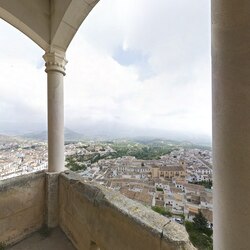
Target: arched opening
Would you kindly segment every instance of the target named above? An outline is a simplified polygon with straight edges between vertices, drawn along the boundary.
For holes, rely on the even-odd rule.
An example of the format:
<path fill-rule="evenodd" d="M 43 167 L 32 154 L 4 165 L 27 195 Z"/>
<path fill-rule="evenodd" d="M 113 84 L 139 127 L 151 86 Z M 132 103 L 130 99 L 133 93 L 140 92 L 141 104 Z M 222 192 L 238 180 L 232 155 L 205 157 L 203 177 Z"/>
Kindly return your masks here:
<path fill-rule="evenodd" d="M 112 1 L 100 2 L 90 14 L 72 42 L 67 52 L 68 63 L 67 68 L 68 75 L 65 80 L 65 122 L 67 127 L 84 134 L 88 132 L 90 136 L 106 135 L 110 137 L 129 137 L 138 136 L 167 137 L 171 139 L 185 139 L 190 140 L 200 136 L 207 142 L 211 144 L 211 95 L 210 42 L 210 5 L 207 0 L 205 4 L 195 0 L 191 4 L 178 1 L 174 3 L 170 1 L 162 2 L 157 5 L 152 1 L 139 1 L 135 4 L 131 1 Z"/>
<path fill-rule="evenodd" d="M 1 37 L 0 41 L 1 45 L 1 52 L 0 63 L 1 67 L 0 102 L 0 133 L 3 133 L 11 135 L 23 135 L 29 133 L 33 133 L 36 131 L 42 131 L 46 129 L 46 76 L 44 73 L 44 62 L 42 58 L 43 51 L 31 40 L 26 36 L 4 21 L 0 21 L 0 27 Z"/>
<path fill-rule="evenodd" d="M 172 136 L 174 131 L 170 129 L 174 126 L 178 130 L 182 129 L 185 123 L 185 133 L 197 130 L 197 120 L 202 121 L 208 112 L 204 111 L 200 101 L 210 99 L 209 97 L 203 98 L 205 92 L 200 82 L 207 70 L 207 64 L 203 61 L 205 46 L 192 57 L 189 49 L 200 43 L 203 29 L 196 25 L 196 18 L 192 26 L 194 32 L 202 32 L 193 39 L 194 33 L 184 32 L 183 37 L 178 37 L 172 27 L 165 34 L 165 29 L 160 25 L 165 14 L 161 11 L 165 6 L 163 2 L 162 8 L 156 9 L 153 2 L 141 3 L 133 9 L 144 9 L 146 16 L 141 16 L 139 11 L 134 11 L 131 16 L 132 23 L 137 24 L 135 29 L 130 29 L 126 24 L 127 16 L 123 17 L 116 13 L 119 21 L 111 30 L 116 29 L 121 26 L 125 35 L 118 34 L 114 39 L 103 39 L 104 46 L 94 40 L 95 36 L 90 34 L 94 31 L 88 30 L 85 34 L 88 39 L 82 38 L 82 53 L 79 45 L 75 51 L 76 57 L 71 60 L 76 65 L 69 66 L 68 86 L 66 92 L 71 99 L 66 105 L 66 116 L 77 130 L 88 123 L 96 132 L 99 125 L 101 133 L 112 133 L 117 137 L 126 136 L 135 136 L 138 132 L 149 135 Z M 186 16 L 188 6 L 180 6 L 174 7 L 170 5 L 168 9 L 169 18 L 165 20 L 169 24 L 175 21 L 175 16 L 170 13 L 180 12 L 181 19 L 176 24 L 185 31 L 187 20 L 195 13 L 201 15 L 204 6 L 200 4 L 194 12 L 190 7 L 190 14 Z M 142 32 L 138 35 L 145 25 L 150 28 L 150 34 Z M 209 34 L 209 21 L 201 26 L 207 28 L 205 35 Z M 85 57 L 83 66 L 78 58 L 80 53 Z M 125 14 L 129 14 L 131 2 L 125 7 Z M 76 91 L 74 87 L 75 81 L 80 88 Z M 108 38 L 110 29 L 104 29 Z M 125 126 L 127 130 L 124 134 L 120 134 Z M 197 93 L 202 96 L 194 101 Z M 170 104 L 174 107 L 173 111 L 169 108 Z M 191 115 L 192 111 L 198 112 L 193 116 Z M 158 37 L 163 31 L 163 36 Z M 86 132 L 86 127 L 81 129 Z M 178 51 L 177 55 L 172 51 Z M 105 36 L 101 33 L 100 38 Z M 114 20 L 111 16 L 110 22 Z M 205 80 L 209 82 L 210 78 Z M 84 104 L 81 103 L 84 98 Z M 84 96 L 80 93 L 84 92 Z M 169 134 L 167 129 L 171 131 Z"/>

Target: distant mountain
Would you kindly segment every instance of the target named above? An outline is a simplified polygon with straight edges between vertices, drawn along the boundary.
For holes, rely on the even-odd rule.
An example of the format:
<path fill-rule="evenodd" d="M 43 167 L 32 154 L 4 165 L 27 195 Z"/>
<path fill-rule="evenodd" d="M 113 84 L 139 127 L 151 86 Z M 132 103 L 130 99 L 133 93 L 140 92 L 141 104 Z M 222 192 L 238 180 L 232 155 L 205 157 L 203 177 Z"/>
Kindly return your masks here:
<path fill-rule="evenodd" d="M 46 141 L 47 139 L 47 131 L 44 131 L 40 132 L 29 133 L 22 135 L 23 138 L 28 139 L 37 140 Z"/>
<path fill-rule="evenodd" d="M 129 125 L 124 124 L 117 122 L 111 122 L 103 121 L 95 122 L 85 121 L 81 125 L 80 123 L 75 126 L 72 124 L 72 128 L 80 133 L 84 133 L 88 138 L 98 140 L 110 140 L 122 138 L 126 138 L 146 140 L 158 138 L 167 140 L 180 141 L 186 141 L 191 142 L 195 144 L 199 144 L 209 146 L 211 146 L 211 138 L 206 135 L 201 135 L 192 133 L 175 131 L 176 130 L 168 130 L 158 129 L 143 127 L 136 127 Z"/>
<path fill-rule="evenodd" d="M 17 142 L 21 140 L 21 138 L 19 137 L 17 137 L 5 135 L 0 134 L 0 144 L 6 143 Z"/>
<path fill-rule="evenodd" d="M 94 121 L 90 119 L 84 119 L 76 123 L 67 123 L 66 126 L 71 128 L 72 130 L 65 128 L 65 141 L 92 140 L 109 140 L 125 138 L 144 140 L 148 141 L 157 138 L 164 140 L 183 141 L 190 142 L 201 145 L 207 146 L 211 146 L 211 136 L 205 135 L 189 132 L 183 132 L 172 130 L 158 129 L 150 128 L 148 123 L 142 127 L 138 127 L 120 122 L 108 121 L 104 120 Z M 44 128 L 47 125 L 41 124 L 37 124 L 33 123 L 29 124 L 0 123 L 0 134 L 9 135 L 21 135 L 26 138 L 34 139 L 39 140 L 47 140 L 47 133 Z M 39 132 L 32 132 L 34 131 L 41 131 Z"/>
<path fill-rule="evenodd" d="M 22 122 L 10 122 L 0 121 L 0 134 L 8 135 L 13 136 L 19 135 L 20 136 L 24 134 L 33 133 L 33 131 L 41 131 L 45 130 L 46 126 L 46 121 L 43 122 L 45 123 L 38 123 L 30 121 Z"/>
<path fill-rule="evenodd" d="M 64 133 L 65 141 L 77 141 L 86 139 L 86 138 L 83 134 L 79 133 L 76 132 L 67 128 L 65 128 Z"/>
<path fill-rule="evenodd" d="M 165 139 L 161 138 L 143 137 L 139 137 L 135 138 L 131 138 L 129 139 L 123 138 L 125 139 L 121 139 L 113 140 L 117 143 L 127 141 L 127 143 L 132 142 L 153 147 L 160 147 L 168 145 L 172 145 L 178 147 L 186 148 L 187 149 L 196 148 L 207 149 L 211 150 L 211 146 L 208 142 L 208 144 L 196 143 L 188 141 L 172 140 Z"/>
<path fill-rule="evenodd" d="M 75 141 L 84 140 L 85 138 L 85 136 L 84 135 L 71 130 L 65 127 L 64 132 L 65 141 Z M 46 141 L 48 137 L 48 135 L 47 131 L 41 131 L 43 132 L 31 133 L 30 133 L 22 135 L 22 137 L 35 140 L 39 140 Z"/>

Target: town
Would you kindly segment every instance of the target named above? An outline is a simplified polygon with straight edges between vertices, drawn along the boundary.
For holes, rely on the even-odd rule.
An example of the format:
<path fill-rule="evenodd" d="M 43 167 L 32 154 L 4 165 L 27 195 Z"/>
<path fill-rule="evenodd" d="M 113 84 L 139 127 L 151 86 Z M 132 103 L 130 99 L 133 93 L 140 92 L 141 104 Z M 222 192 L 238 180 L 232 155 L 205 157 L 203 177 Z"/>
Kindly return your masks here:
<path fill-rule="evenodd" d="M 149 143 L 135 142 L 128 140 L 100 142 L 93 141 L 65 142 L 65 167 L 74 171 L 83 177 L 85 181 L 96 183 L 121 193 L 129 198 L 137 201 L 154 210 L 170 217 L 177 222 L 182 224 L 184 220 L 191 221 L 200 210 L 209 223 L 210 228 L 213 224 L 212 213 L 213 209 L 212 196 L 212 157 L 211 148 L 173 142 L 157 140 Z M 38 141 L 22 139 L 18 138 L 5 140 L 1 136 L 0 149 L 0 180 L 22 175 L 47 169 L 47 143 L 43 141 Z"/>

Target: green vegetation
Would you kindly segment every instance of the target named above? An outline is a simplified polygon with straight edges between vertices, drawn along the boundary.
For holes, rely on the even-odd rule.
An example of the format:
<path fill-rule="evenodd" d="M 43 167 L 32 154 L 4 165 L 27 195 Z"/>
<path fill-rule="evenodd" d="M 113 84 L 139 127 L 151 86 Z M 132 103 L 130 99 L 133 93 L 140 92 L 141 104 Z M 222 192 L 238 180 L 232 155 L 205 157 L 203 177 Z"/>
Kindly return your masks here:
<path fill-rule="evenodd" d="M 99 152 L 95 151 L 95 147 L 90 143 L 89 145 L 86 141 L 85 145 L 79 146 L 79 150 L 81 148 L 88 150 L 89 154 L 76 154 L 66 157 L 67 165 L 66 165 L 71 171 L 85 170 L 88 164 L 92 164 L 97 162 L 102 159 L 114 159 L 125 156 L 133 156 L 138 159 L 143 160 L 149 160 L 160 159 L 161 156 L 171 153 L 174 150 L 178 150 L 180 147 L 183 148 L 183 143 L 175 141 L 167 140 L 156 139 L 148 140 L 136 140 L 119 139 L 119 140 L 99 142 L 94 145 L 100 147 Z M 105 152 L 105 148 L 108 146 L 114 150 L 114 152 Z M 194 145 L 189 143 L 188 145 Z"/>
<path fill-rule="evenodd" d="M 5 250 L 6 246 L 7 245 L 3 242 L 0 242 L 0 250 Z"/>
<path fill-rule="evenodd" d="M 166 216 L 171 217 L 172 215 L 172 213 L 168 210 L 165 209 L 165 208 L 157 206 L 152 206 L 152 208 L 151 206 L 152 210 L 164 216 Z"/>
<path fill-rule="evenodd" d="M 66 167 L 73 171 L 84 170 L 86 169 L 86 165 L 82 164 L 79 163 L 74 157 L 75 156 L 70 156 L 66 158 L 66 159 L 67 162 Z"/>
<path fill-rule="evenodd" d="M 88 163 L 92 164 L 97 162 L 101 159 L 102 159 L 106 158 L 110 156 L 109 154 L 105 155 L 99 155 L 101 154 L 97 152 L 93 152 L 93 153 L 85 155 L 85 154 L 80 155 L 76 154 L 69 156 L 66 159 L 67 162 L 66 167 L 73 171 L 85 170 L 87 167 L 87 163 Z"/>
<path fill-rule="evenodd" d="M 160 141 L 156 140 L 148 142 L 140 143 L 134 141 L 128 140 L 114 140 L 116 141 L 101 142 L 97 144 L 102 148 L 97 153 L 94 148 L 88 149 L 89 145 L 85 145 L 78 148 L 85 148 L 91 153 L 87 154 L 75 154 L 67 157 L 66 159 L 67 163 L 66 167 L 73 171 L 85 170 L 88 164 L 92 164 L 97 162 L 101 159 L 106 159 L 111 158 L 113 159 L 125 156 L 133 156 L 139 159 L 145 160 L 160 159 L 161 156 L 168 154 L 172 151 L 178 147 L 174 144 L 172 144 L 167 141 Z M 112 148 L 116 152 L 109 152 L 102 154 L 100 152 L 104 152 L 107 145 Z M 142 162 L 142 167 L 144 164 Z"/>
<path fill-rule="evenodd" d="M 195 222 L 190 222 L 186 221 L 185 224 L 186 229 L 189 235 L 190 240 L 195 247 L 200 250 L 212 250 L 213 248 L 213 242 L 211 237 L 213 232 L 213 230 L 209 228 L 208 227 L 208 223 L 206 219 L 199 210 L 199 213 L 195 216 L 194 221 Z"/>
<path fill-rule="evenodd" d="M 201 185 L 208 189 L 211 189 L 213 185 L 213 184 L 212 180 L 208 180 L 208 181 L 192 182 L 190 183 L 194 184 Z"/>
<path fill-rule="evenodd" d="M 112 145 L 112 148 L 117 152 L 113 153 L 113 158 L 116 158 L 126 156 L 133 156 L 137 158 L 138 159 L 147 160 L 160 159 L 161 156 L 171 153 L 176 147 L 167 145 L 168 144 L 164 144 L 160 146 L 152 145 L 145 145 L 137 143 L 133 145 L 126 143 L 116 143 Z"/>
<path fill-rule="evenodd" d="M 196 149 L 207 150 L 211 150 L 211 145 L 207 144 L 209 145 L 203 145 L 194 143 L 187 141 L 181 141 L 183 142 L 179 142 L 179 144 L 182 148 L 189 149 Z M 176 141 L 175 143 L 177 143 Z"/>

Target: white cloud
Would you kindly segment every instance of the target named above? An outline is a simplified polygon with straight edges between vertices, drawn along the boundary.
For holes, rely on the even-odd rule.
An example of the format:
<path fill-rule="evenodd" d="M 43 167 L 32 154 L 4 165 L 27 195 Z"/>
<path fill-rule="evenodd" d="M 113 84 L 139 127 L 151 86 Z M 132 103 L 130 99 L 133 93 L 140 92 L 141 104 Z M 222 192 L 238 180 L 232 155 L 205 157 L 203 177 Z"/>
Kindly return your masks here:
<path fill-rule="evenodd" d="M 65 117 L 66 125 L 82 122 L 87 119 L 95 121 L 100 120 L 115 121 L 139 127 L 143 127 L 195 132 L 211 134 L 211 102 L 210 79 L 209 1 L 192 0 L 188 1 L 160 0 L 156 2 L 152 0 L 107 0 L 100 1 L 81 27 L 69 48 L 67 54 L 68 63 L 65 81 Z M 0 120 L 17 119 L 22 119 L 18 107 L 23 107 L 25 120 L 27 116 L 38 121 L 44 119 L 46 112 L 46 75 L 41 67 L 43 52 L 29 40 L 4 24 L 0 23 L 0 32 L 5 34 L 4 39 L 1 35 L 0 42 L 1 48 L 6 48 L 1 52 L 0 63 L 1 72 L 0 81 Z M 127 50 L 139 51 L 143 55 L 147 55 L 145 64 L 140 65 L 135 63 L 129 66 L 122 66 L 113 57 L 118 47 Z M 144 70 L 154 72 L 145 79 L 140 76 Z"/>

